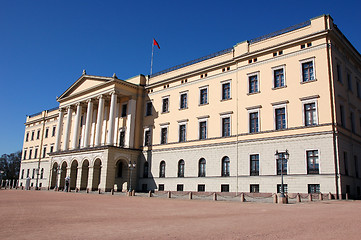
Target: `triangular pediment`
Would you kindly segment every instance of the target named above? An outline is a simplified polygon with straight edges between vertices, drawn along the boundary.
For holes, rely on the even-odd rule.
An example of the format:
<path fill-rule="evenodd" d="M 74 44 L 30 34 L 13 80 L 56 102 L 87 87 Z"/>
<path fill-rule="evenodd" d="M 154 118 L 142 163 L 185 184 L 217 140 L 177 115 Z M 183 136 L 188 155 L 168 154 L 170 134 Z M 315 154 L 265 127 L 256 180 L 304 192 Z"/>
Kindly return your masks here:
<path fill-rule="evenodd" d="M 58 99 L 59 100 L 69 97 L 74 96 L 91 89 L 94 89 L 99 86 L 110 81 L 110 79 L 108 78 L 103 78 L 95 76 L 93 76 L 83 75 L 62 94 Z"/>

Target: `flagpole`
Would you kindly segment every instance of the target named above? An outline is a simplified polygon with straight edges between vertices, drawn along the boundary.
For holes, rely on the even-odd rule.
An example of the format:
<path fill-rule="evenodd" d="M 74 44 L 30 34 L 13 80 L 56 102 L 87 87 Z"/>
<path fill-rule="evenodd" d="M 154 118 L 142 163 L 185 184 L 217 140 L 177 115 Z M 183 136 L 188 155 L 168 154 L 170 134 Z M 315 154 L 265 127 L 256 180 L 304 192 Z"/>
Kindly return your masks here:
<path fill-rule="evenodd" d="M 151 60 L 151 64 L 150 77 L 148 78 L 150 78 L 152 74 L 153 62 L 154 48 L 154 44 L 152 41 L 152 51 Z"/>

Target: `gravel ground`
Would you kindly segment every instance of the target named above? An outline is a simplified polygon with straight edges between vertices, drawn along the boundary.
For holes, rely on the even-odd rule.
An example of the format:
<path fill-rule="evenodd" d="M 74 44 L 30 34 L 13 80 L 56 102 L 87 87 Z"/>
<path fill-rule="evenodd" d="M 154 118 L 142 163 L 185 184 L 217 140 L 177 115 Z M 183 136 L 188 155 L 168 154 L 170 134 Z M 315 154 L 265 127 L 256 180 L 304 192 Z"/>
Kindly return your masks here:
<path fill-rule="evenodd" d="M 326 201 L 281 205 L 270 203 L 258 203 L 226 201 L 214 201 L 158 198 L 132 197 L 92 194 L 71 193 L 44 191 L 0 190 L 0 239 L 63 239 L 187 239 L 351 239 L 361 239 L 361 201 Z"/>

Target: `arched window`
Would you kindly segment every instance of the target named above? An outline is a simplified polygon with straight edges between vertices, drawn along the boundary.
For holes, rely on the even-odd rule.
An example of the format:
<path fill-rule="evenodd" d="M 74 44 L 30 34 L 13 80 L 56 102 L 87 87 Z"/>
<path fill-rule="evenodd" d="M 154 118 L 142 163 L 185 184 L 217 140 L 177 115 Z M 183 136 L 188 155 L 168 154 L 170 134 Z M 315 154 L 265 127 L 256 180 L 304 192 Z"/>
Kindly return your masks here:
<path fill-rule="evenodd" d="M 44 169 L 43 167 L 41 170 L 40 177 L 40 179 L 43 179 Z"/>
<path fill-rule="evenodd" d="M 164 178 L 165 176 L 165 161 L 161 161 L 160 166 L 159 172 L 159 176 L 160 178 Z"/>
<path fill-rule="evenodd" d="M 118 178 L 122 178 L 123 166 L 122 162 L 120 161 L 118 162 L 117 171 L 117 176 Z"/>
<path fill-rule="evenodd" d="M 144 178 L 148 178 L 148 174 L 149 168 L 148 162 L 146 162 L 144 163 L 143 176 Z"/>
<path fill-rule="evenodd" d="M 202 157 L 199 161 L 199 170 L 198 177 L 205 177 L 206 175 L 206 160 L 203 158 Z"/>
<path fill-rule="evenodd" d="M 178 165 L 178 177 L 184 177 L 184 168 L 185 164 L 184 160 L 180 159 L 182 160 L 179 160 Z"/>
<path fill-rule="evenodd" d="M 230 161 L 229 157 L 226 156 L 222 158 L 222 174 L 221 172 L 222 177 L 226 177 L 230 176 Z"/>

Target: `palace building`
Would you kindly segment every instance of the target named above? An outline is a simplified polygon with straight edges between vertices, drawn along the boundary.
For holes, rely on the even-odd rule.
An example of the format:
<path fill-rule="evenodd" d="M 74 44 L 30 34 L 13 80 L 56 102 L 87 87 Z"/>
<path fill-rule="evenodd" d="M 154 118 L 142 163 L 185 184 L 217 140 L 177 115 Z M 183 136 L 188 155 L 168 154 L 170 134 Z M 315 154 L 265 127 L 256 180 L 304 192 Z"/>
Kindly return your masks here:
<path fill-rule="evenodd" d="M 148 76 L 140 75 L 127 80 L 120 80 L 115 74 L 111 77 L 93 76 L 84 72 L 58 99 L 59 107 L 28 116 L 26 120 L 22 162 L 19 183 L 24 187 L 27 178 L 33 186 L 64 189 L 66 178 L 70 179 L 70 189 L 111 191 L 126 191 L 131 188 L 137 191 L 254 192 L 274 193 L 280 191 L 281 172 L 284 176 L 285 191 L 291 193 L 331 193 L 339 197 L 348 193 L 350 197 L 359 198 L 361 194 L 361 56 L 333 22 L 329 15 L 323 15 L 291 27 L 254 39 L 241 42 L 230 48 Z M 282 160 L 287 150 L 289 156 L 287 161 Z"/>

